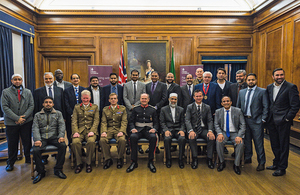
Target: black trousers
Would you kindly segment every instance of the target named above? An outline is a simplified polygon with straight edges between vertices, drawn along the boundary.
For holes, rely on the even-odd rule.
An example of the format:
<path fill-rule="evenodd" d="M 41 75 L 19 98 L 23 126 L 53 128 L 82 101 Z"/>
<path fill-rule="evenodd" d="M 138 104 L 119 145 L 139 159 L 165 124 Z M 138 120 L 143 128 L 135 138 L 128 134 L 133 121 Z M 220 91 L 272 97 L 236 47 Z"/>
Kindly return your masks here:
<path fill-rule="evenodd" d="M 72 126 L 71 122 L 72 124 L 71 117 L 72 116 L 66 116 L 66 123 L 65 123 L 67 135 L 68 143 L 68 145 L 69 147 L 72 142 L 72 133 L 71 124 Z"/>
<path fill-rule="evenodd" d="M 196 139 L 198 138 L 202 138 L 206 140 L 207 142 L 207 158 L 213 159 L 211 158 L 213 158 L 213 154 L 215 145 L 215 140 L 209 140 L 209 138 L 207 136 L 208 130 L 204 130 L 199 134 L 200 133 L 196 133 L 196 135 L 195 139 L 189 139 L 189 144 L 191 148 L 192 153 L 192 157 L 195 158 L 197 158 L 197 144 Z"/>
<path fill-rule="evenodd" d="M 14 165 L 14 164 L 17 159 L 18 149 L 19 137 L 21 137 L 22 142 L 24 149 L 24 153 L 26 160 L 26 161 L 30 161 L 30 150 L 32 146 L 31 137 L 32 121 L 28 122 L 23 125 L 11 126 L 6 126 L 6 135 L 8 146 L 8 157 L 7 164 Z"/>
<path fill-rule="evenodd" d="M 186 140 L 184 136 L 180 136 L 180 134 L 178 134 L 178 131 L 174 131 L 176 132 L 172 132 L 172 136 L 164 137 L 164 145 L 166 153 L 166 157 L 167 159 L 171 159 L 171 150 L 170 152 L 171 148 L 172 138 L 176 138 L 178 140 L 179 150 L 179 160 L 182 160 L 183 158 L 184 151 L 186 142 Z"/>
<path fill-rule="evenodd" d="M 153 161 L 154 157 L 154 153 L 156 148 L 157 140 L 157 138 L 156 133 L 149 133 L 149 130 L 144 129 L 141 131 L 136 133 L 132 133 L 130 136 L 131 150 L 131 159 L 133 162 L 137 162 L 137 160 L 138 150 L 137 152 L 138 146 L 137 148 L 138 140 L 141 138 L 147 138 L 145 139 L 149 140 L 149 161 Z"/>
<path fill-rule="evenodd" d="M 65 143 L 66 142 L 63 142 L 59 143 L 57 138 L 53 139 L 41 139 L 42 145 L 41 147 L 35 146 L 33 148 L 33 156 L 35 160 L 36 165 L 36 169 L 38 173 L 43 174 L 41 173 L 45 173 L 44 166 L 44 165 L 42 162 L 42 157 L 41 155 L 43 151 L 47 145 L 53 145 L 57 147 L 58 149 L 58 153 L 56 159 L 57 160 L 56 164 L 54 168 L 54 171 L 58 170 L 62 170 L 65 161 L 66 147 L 67 147 Z"/>

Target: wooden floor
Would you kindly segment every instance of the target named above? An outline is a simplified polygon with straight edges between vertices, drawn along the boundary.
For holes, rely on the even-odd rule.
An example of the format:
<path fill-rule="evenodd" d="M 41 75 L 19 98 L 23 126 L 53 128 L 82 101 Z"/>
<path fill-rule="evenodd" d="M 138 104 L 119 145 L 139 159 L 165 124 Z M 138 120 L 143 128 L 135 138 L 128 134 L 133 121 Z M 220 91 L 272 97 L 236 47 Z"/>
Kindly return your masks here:
<path fill-rule="evenodd" d="M 70 167 L 70 160 L 67 158 L 64 166 L 64 173 L 69 177 L 65 180 L 60 179 L 53 174 L 53 169 L 55 162 L 53 157 L 49 157 L 49 163 L 46 167 L 47 172 L 45 177 L 37 184 L 33 185 L 30 176 L 30 165 L 24 163 L 24 159 L 16 162 L 13 172 L 5 172 L 6 161 L 0 161 L 0 194 L 26 194 L 49 194 L 53 195 L 58 194 L 120 194 L 124 195 L 129 194 L 156 194 L 160 194 L 164 195 L 169 194 L 273 194 L 291 194 L 293 195 L 300 194 L 300 155 L 290 151 L 289 164 L 286 175 L 281 177 L 272 177 L 272 171 L 268 170 L 260 172 L 255 171 L 257 164 L 255 155 L 252 164 L 248 164 L 242 169 L 242 175 L 236 175 L 233 170 L 233 162 L 227 162 L 226 167 L 222 172 L 218 172 L 216 168 L 212 170 L 207 167 L 204 159 L 200 159 L 198 169 L 194 170 L 187 164 L 184 169 L 180 169 L 177 165 L 177 160 L 173 158 L 173 166 L 169 169 L 164 166 L 162 162 L 163 156 L 163 151 L 157 157 L 157 164 L 156 162 L 157 173 L 151 173 L 147 167 L 147 159 L 139 159 L 139 167 L 130 173 L 126 173 L 126 169 L 129 165 L 129 163 L 119 170 L 116 167 L 116 160 L 111 168 L 104 170 L 101 166 L 97 168 L 93 167 L 93 172 L 88 174 L 84 171 L 75 175 L 73 170 Z M 271 150 L 269 141 L 265 139 L 265 145 L 267 160 L 267 165 L 271 165 L 273 157 Z M 115 148 L 112 156 L 116 156 Z M 129 162 L 131 157 L 127 156 Z"/>

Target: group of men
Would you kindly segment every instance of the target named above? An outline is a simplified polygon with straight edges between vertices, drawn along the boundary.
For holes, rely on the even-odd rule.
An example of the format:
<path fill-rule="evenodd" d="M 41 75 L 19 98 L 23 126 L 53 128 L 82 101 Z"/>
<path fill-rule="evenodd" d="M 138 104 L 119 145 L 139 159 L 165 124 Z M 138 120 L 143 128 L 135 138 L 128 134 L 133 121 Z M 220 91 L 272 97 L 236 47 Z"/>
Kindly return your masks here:
<path fill-rule="evenodd" d="M 98 139 L 105 158 L 103 169 L 108 169 L 113 163 L 110 153 L 110 141 L 114 138 L 118 146 L 117 168 L 123 168 L 123 157 L 126 150 L 126 140 L 131 153 L 131 163 L 126 171 L 130 172 L 138 167 L 138 152 L 144 153 L 138 145 L 140 137 L 149 140 L 148 156 L 148 167 L 153 174 L 157 171 L 153 162 L 155 153 L 159 152 L 158 145 L 160 133 L 164 140 L 164 148 L 166 152 L 166 167 L 170 168 L 172 164 L 171 151 L 176 150 L 170 146 L 173 138 L 178 139 L 179 151 L 178 166 L 184 168 L 183 158 L 185 145 L 188 140 L 192 154 L 192 160 L 191 167 L 195 170 L 198 166 L 198 154 L 197 139 L 201 138 L 207 141 L 207 164 L 209 168 L 214 169 L 213 154 L 216 148 L 220 161 L 217 171 L 222 171 L 226 165 L 224 159 L 224 146 L 227 141 L 231 141 L 235 147 L 235 160 L 233 168 L 236 174 L 241 174 L 240 161 L 245 147 L 245 163 L 252 163 L 252 138 L 254 142 L 258 162 L 257 171 L 265 170 L 264 133 L 264 125 L 269 129 L 272 149 L 275 156 L 272 166 L 266 168 L 274 171 L 273 176 L 283 176 L 288 165 L 289 143 L 289 132 L 294 118 L 300 107 L 299 96 L 297 86 L 285 80 L 284 70 L 280 68 L 274 70 L 272 77 L 275 81 L 265 89 L 257 87 L 257 76 L 253 73 L 246 75 L 246 70 L 239 70 L 236 74 L 237 83 L 231 83 L 226 80 L 226 70 L 222 68 L 217 69 L 217 80 L 212 82 L 212 74 L 198 67 L 195 80 L 191 74 L 186 75 L 186 85 L 181 87 L 174 82 L 174 74 L 168 73 L 166 77 L 166 83 L 159 82 L 159 73 L 153 70 L 151 77 L 152 82 L 145 84 L 139 81 L 139 70 L 131 70 L 131 81 L 122 86 L 118 84 L 117 74 L 110 73 L 110 84 L 101 88 L 97 77 L 90 77 L 90 86 L 86 89 L 79 85 L 81 77 L 77 74 L 71 74 L 71 83 L 64 81 L 62 71 L 57 69 L 54 76 L 51 72 L 44 73 L 44 80 L 45 86 L 35 90 L 32 97 L 31 92 L 22 86 L 23 79 L 21 75 L 15 73 L 11 78 L 12 86 L 4 90 L 1 97 L 1 104 L 4 115 L 8 145 L 8 157 L 6 171 L 12 171 L 17 157 L 19 134 L 24 146 L 25 162 L 30 164 L 31 133 L 32 129 L 34 143 L 33 152 L 38 174 L 32 183 L 38 183 L 45 175 L 44 165 L 47 161 L 47 157 L 41 157 L 42 150 L 50 143 L 58 148 L 57 162 L 53 173 L 64 180 L 66 176 L 62 171 L 66 152 L 65 129 L 67 133 L 68 143 L 75 156 L 76 162 L 75 173 L 79 173 L 83 170 L 82 154 L 86 154 L 86 172 L 90 173 L 92 169 L 91 163 L 96 141 Z M 86 153 L 82 148 L 82 141 L 86 141 Z"/>

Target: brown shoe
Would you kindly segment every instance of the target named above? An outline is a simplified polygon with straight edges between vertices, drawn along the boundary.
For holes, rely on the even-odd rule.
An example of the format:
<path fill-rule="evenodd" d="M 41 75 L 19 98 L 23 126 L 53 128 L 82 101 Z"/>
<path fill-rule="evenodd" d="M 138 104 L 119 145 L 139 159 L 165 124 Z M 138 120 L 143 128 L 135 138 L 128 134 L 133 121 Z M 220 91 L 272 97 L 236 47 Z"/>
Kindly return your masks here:
<path fill-rule="evenodd" d="M 75 174 L 77 174 L 81 172 L 83 168 L 83 165 L 81 163 L 79 166 L 78 164 L 75 170 Z"/>
<path fill-rule="evenodd" d="M 92 172 L 92 166 L 87 164 L 86 167 L 86 172 L 88 173 Z"/>

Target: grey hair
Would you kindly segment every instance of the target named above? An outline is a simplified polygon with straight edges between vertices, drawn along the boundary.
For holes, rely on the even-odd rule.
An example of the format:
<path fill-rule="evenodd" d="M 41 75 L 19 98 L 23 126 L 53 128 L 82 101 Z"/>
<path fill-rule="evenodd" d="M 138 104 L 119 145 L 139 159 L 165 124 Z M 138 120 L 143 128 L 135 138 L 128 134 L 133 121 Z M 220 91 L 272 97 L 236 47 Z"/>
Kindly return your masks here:
<path fill-rule="evenodd" d="M 203 78 L 205 74 L 210 74 L 211 78 L 213 77 L 212 73 L 208 71 L 205 71 L 203 74 Z"/>
<path fill-rule="evenodd" d="M 46 75 L 50 74 L 52 77 L 53 79 L 54 77 L 54 76 L 52 72 L 45 72 L 44 75 L 44 79 Z"/>
<path fill-rule="evenodd" d="M 89 95 L 91 98 L 91 92 L 87 90 L 83 90 L 81 93 L 81 96 L 85 95 Z"/>
<path fill-rule="evenodd" d="M 55 69 L 55 74 L 58 72 L 62 72 L 62 70 L 61 69 L 57 69 L 56 71 Z"/>
<path fill-rule="evenodd" d="M 243 73 L 243 75 L 246 75 L 246 71 L 242 69 L 240 71 L 239 69 L 236 73 L 236 74 L 240 74 Z"/>

